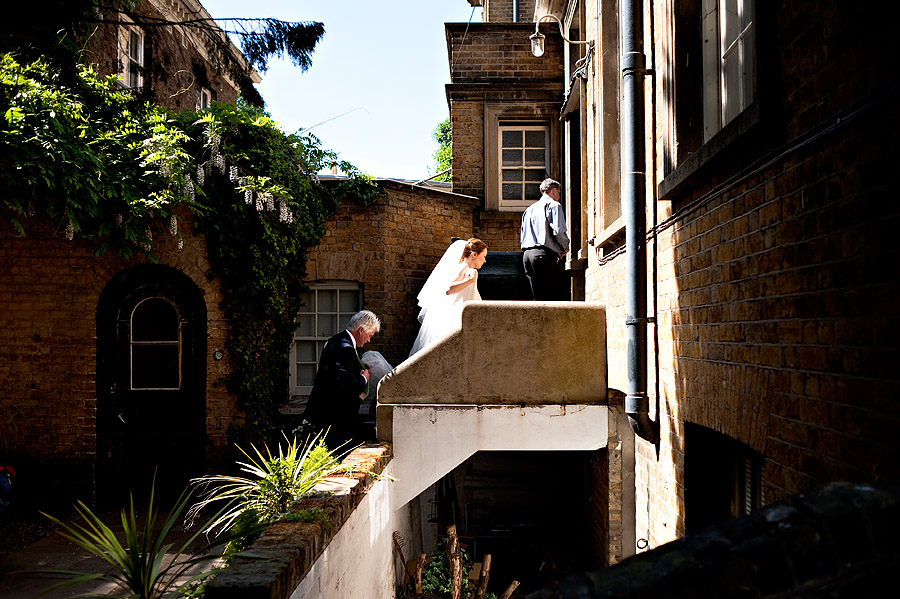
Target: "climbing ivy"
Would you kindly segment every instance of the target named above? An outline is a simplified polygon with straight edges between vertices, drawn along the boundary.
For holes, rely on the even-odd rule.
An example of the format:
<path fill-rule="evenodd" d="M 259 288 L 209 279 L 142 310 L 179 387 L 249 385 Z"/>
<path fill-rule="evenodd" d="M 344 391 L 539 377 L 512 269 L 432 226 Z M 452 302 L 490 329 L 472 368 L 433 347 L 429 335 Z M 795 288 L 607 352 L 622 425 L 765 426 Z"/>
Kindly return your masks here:
<path fill-rule="evenodd" d="M 21 65 L 13 54 L 3 54 L 0 75 L 0 100 L 6 108 L 0 131 L 0 215 L 21 235 L 29 218 L 56 225 L 62 238 L 91 240 L 98 254 L 113 250 L 126 256 L 141 252 L 153 261 L 153 238 L 164 232 L 179 236 L 176 212 L 180 206 L 189 209 L 199 230 L 206 234 L 211 278 L 218 277 L 223 287 L 223 309 L 232 326 L 227 347 L 234 367 L 228 383 L 247 419 L 237 441 L 263 441 L 287 392 L 288 357 L 305 269 L 305 249 L 317 245 L 325 231 L 325 222 L 345 197 L 368 205 L 382 192 L 377 184 L 322 145 L 316 137 L 287 134 L 262 110 L 239 102 L 237 106 L 215 102 L 210 110 L 175 114 L 116 89 L 115 78 L 103 78 L 82 66 L 75 84 L 63 83 L 52 67 L 40 60 Z M 333 164 L 348 177 L 331 185 L 323 185 L 315 174 Z"/>

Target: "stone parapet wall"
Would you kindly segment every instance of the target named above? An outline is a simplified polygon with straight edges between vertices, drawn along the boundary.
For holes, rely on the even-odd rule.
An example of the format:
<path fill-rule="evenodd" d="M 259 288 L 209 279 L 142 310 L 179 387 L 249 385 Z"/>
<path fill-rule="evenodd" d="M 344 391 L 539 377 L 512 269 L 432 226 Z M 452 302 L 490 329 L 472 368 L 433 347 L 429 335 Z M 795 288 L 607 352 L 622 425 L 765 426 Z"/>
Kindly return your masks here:
<path fill-rule="evenodd" d="M 355 466 L 352 474 L 328 478 L 314 488 L 319 494 L 294 502 L 291 512 L 319 508 L 327 517 L 330 524 L 327 528 L 322 522 L 281 522 L 269 526 L 245 552 L 247 557 L 237 556 L 233 563 L 210 581 L 205 592 L 206 599 L 285 599 L 292 597 L 375 599 L 394 596 L 393 530 L 404 533 L 404 538 L 411 538 L 405 527 L 408 523 L 398 522 L 391 509 L 389 497 L 391 450 L 389 444 L 370 443 L 353 450 L 341 463 Z"/>

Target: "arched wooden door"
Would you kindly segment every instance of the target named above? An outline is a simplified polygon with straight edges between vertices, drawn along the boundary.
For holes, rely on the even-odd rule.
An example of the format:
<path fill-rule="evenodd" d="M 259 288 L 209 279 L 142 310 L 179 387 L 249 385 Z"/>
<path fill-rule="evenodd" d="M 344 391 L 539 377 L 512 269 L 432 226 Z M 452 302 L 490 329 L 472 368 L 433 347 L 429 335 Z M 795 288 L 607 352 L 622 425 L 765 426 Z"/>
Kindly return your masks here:
<path fill-rule="evenodd" d="M 164 266 L 148 265 L 129 269 L 114 278 L 103 293 L 98 310 L 98 396 L 97 418 L 98 458 L 98 500 L 121 500 L 131 491 L 138 502 L 147 497 L 155 474 L 158 492 L 169 497 L 176 496 L 192 477 L 203 472 L 206 440 L 205 421 L 205 395 L 206 313 L 200 289 L 180 271 Z"/>

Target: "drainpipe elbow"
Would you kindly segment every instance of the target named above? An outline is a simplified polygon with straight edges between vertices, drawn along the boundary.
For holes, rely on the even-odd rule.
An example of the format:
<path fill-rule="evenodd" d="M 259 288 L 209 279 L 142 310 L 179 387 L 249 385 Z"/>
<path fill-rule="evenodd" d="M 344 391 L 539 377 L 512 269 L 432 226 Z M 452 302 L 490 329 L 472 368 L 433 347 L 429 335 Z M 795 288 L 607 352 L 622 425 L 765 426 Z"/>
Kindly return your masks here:
<path fill-rule="evenodd" d="M 635 435 L 651 443 L 656 443 L 659 436 L 659 424 L 650 419 L 649 414 L 649 399 L 646 394 L 640 393 L 632 394 L 630 393 L 625 396 L 625 412 L 633 431 Z"/>

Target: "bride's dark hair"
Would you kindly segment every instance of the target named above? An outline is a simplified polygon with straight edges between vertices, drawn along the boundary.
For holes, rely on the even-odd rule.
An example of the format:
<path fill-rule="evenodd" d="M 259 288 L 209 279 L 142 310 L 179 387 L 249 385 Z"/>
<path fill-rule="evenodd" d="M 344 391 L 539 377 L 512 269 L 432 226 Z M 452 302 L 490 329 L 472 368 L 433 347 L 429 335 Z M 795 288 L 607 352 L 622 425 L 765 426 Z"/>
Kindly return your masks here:
<path fill-rule="evenodd" d="M 469 238 L 467 241 L 460 259 L 460 262 L 472 254 L 478 254 L 487 249 L 487 245 L 481 240 L 477 238 Z"/>

